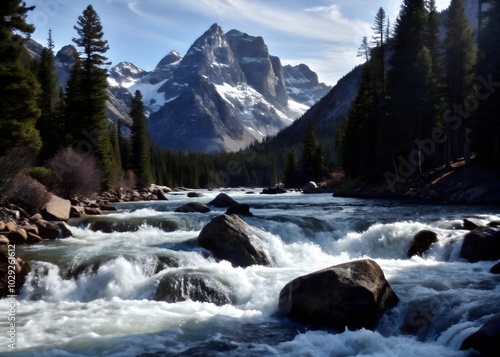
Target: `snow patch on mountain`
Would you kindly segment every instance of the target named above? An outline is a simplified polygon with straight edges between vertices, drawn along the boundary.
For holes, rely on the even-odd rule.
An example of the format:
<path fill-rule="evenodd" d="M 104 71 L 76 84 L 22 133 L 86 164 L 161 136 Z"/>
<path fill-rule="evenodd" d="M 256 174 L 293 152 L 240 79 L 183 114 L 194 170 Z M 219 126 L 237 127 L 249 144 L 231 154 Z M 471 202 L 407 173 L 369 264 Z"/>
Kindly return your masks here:
<path fill-rule="evenodd" d="M 151 112 L 155 112 L 159 110 L 162 106 L 166 104 L 168 100 L 165 97 L 165 93 L 159 92 L 159 88 L 164 85 L 167 80 L 162 81 L 154 84 L 142 81 L 137 81 L 128 88 L 131 94 L 134 94 L 138 89 L 141 93 L 143 98 L 143 102 L 146 108 Z M 169 99 L 171 100 L 175 98 Z"/>

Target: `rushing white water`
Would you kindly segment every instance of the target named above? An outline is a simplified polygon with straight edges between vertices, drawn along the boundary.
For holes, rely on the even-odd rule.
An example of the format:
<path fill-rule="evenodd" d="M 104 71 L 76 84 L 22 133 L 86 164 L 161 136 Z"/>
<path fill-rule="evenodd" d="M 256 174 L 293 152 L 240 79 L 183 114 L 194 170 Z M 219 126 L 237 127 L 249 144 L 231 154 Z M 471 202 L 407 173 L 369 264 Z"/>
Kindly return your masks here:
<path fill-rule="evenodd" d="M 462 219 L 473 216 L 485 220 L 499 220 L 499 210 L 491 207 L 429 206 L 395 202 L 333 198 L 329 195 L 304 195 L 293 193 L 277 196 L 269 196 L 233 191 L 228 193 L 240 203 L 248 203 L 255 216 L 243 219 L 264 236 L 262 244 L 275 263 L 272 267 L 253 266 L 246 268 L 235 268 L 225 261 L 218 262 L 197 245 L 196 239 L 202 227 L 225 210 L 217 208 L 208 214 L 183 214 L 174 212 L 175 208 L 193 200 L 183 194 L 172 196 L 169 202 L 119 204 L 119 211 L 101 217 L 71 222 L 72 238 L 16 248 L 18 255 L 32 262 L 32 270 L 16 306 L 16 350 L 9 349 L 6 342 L 0 346 L 0 354 L 12 356 L 379 356 L 468 356 L 469 352 L 459 351 L 463 339 L 478 329 L 500 306 L 500 277 L 488 273 L 493 262 L 468 263 L 458 257 L 464 231 L 460 229 Z M 276 315 L 280 289 L 293 278 L 333 265 L 368 256 L 378 262 L 400 300 L 399 305 L 384 317 L 375 331 L 362 330 L 340 333 L 303 326 Z M 161 277 L 174 273 L 197 273 L 212 278 L 229 291 L 234 303 L 221 306 L 190 300 L 172 303 L 152 300 Z M 423 229 L 430 229 L 439 234 L 440 241 L 421 257 L 405 258 L 414 234 Z M 203 191 L 205 196 L 196 200 L 207 204 L 217 193 Z M 0 331 L 8 331 L 7 318 L 0 318 Z M 0 300 L 0 311 L 8 311 L 8 300 Z"/>

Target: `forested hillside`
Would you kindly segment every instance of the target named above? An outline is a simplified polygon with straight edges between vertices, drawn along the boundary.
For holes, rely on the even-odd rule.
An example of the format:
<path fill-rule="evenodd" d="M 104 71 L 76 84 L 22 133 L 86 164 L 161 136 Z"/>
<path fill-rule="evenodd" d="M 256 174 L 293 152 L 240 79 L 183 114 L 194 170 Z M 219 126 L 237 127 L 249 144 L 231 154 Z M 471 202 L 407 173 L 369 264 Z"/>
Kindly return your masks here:
<path fill-rule="evenodd" d="M 478 34 L 473 31 L 466 17 L 462 0 L 453 0 L 444 19 L 444 39 L 440 35 L 440 20 L 435 7 L 435 1 L 405 0 L 391 36 L 387 28 L 387 18 L 382 8 L 376 16 L 373 41 L 366 50 L 368 60 L 364 67 L 360 91 L 338 135 L 337 145 L 341 165 L 349 178 L 385 182 L 389 189 L 394 189 L 396 185 L 440 167 L 446 167 L 459 160 L 469 163 L 474 159 L 476 163 L 498 169 L 500 157 L 499 145 L 500 128 L 497 115 L 499 111 L 500 61 L 500 43 L 498 39 L 500 19 L 500 1 L 488 1 L 490 8 L 482 13 Z"/>

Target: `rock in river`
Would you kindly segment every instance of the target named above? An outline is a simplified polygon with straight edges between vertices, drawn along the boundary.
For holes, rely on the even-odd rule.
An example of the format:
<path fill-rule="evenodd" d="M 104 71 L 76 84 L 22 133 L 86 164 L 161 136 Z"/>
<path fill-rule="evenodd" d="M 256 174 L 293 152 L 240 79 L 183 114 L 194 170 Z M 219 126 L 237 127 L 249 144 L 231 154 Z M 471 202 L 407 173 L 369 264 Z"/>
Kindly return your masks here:
<path fill-rule="evenodd" d="M 435 232 L 428 230 L 422 230 L 415 234 L 412 245 L 408 251 L 407 256 L 410 258 L 415 255 L 421 256 L 426 251 L 435 243 L 439 240 L 437 235 Z"/>
<path fill-rule="evenodd" d="M 164 275 L 160 280 L 154 296 L 154 300 L 159 301 L 165 301 L 171 303 L 188 300 L 213 303 L 220 306 L 233 303 L 230 290 L 226 285 L 215 279 L 201 273 L 191 272 L 172 272 Z"/>
<path fill-rule="evenodd" d="M 266 253 L 259 244 L 260 237 L 258 237 L 257 233 L 237 215 L 221 215 L 211 220 L 201 231 L 198 238 L 198 244 L 202 247 L 211 251 L 215 258 L 231 262 L 233 266 L 246 267 L 253 265 L 261 265 L 270 266 L 270 260 Z"/>
<path fill-rule="evenodd" d="M 178 207 L 175 211 L 175 212 L 186 213 L 207 213 L 211 211 L 209 207 L 208 207 L 204 204 L 197 202 L 191 202 Z"/>
<path fill-rule="evenodd" d="M 343 331 L 346 327 L 352 330 L 364 328 L 373 329 L 386 310 L 395 306 L 399 300 L 387 281 L 381 268 L 375 261 L 367 259 L 345 263 L 335 266 L 294 279 L 281 290 L 279 300 L 279 313 L 302 323 L 316 325 L 322 327 L 333 328 Z"/>
<path fill-rule="evenodd" d="M 213 200 L 208 203 L 209 206 L 213 206 L 221 208 L 227 208 L 237 204 L 239 203 L 236 201 L 228 195 L 224 193 L 220 193 L 220 194 L 216 196 Z"/>
<path fill-rule="evenodd" d="M 474 349 L 480 352 L 482 356 L 498 356 L 498 352 L 500 351 L 500 313 L 495 315 L 491 318 L 477 331 L 471 335 L 466 338 L 463 342 L 460 349 L 463 350 Z"/>
<path fill-rule="evenodd" d="M 496 260 L 500 259 L 500 228 L 485 227 L 481 227 L 473 230 L 465 235 L 461 249 L 460 254 L 461 257 L 467 259 L 469 262 L 488 261 Z"/>

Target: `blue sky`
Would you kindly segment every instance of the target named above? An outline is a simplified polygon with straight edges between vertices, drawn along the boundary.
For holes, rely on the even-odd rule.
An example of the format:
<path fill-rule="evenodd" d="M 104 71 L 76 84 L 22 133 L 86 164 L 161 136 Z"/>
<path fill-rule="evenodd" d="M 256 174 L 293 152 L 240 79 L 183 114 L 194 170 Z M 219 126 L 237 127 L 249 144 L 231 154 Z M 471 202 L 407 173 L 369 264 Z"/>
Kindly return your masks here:
<path fill-rule="evenodd" d="M 271 54 L 280 57 L 283 64 L 306 64 L 319 75 L 320 80 L 332 85 L 361 61 L 355 56 L 363 36 L 371 36 L 371 27 L 377 11 L 382 5 L 393 22 L 397 18 L 402 0 L 217 0 L 25 0 L 28 5 L 36 5 L 36 9 L 28 16 L 28 21 L 36 26 L 37 30 L 32 38 L 46 45 L 49 27 L 52 31 L 57 51 L 62 45 L 71 44 L 76 32 L 73 27 L 87 5 L 91 3 L 99 15 L 111 50 L 106 54 L 114 65 L 122 61 L 128 61 L 146 70 L 152 70 L 169 51 L 175 50 L 184 55 L 191 44 L 213 24 L 218 23 L 225 32 L 236 29 L 254 36 L 263 36 Z M 438 10 L 446 9 L 451 0 L 437 0 Z"/>

